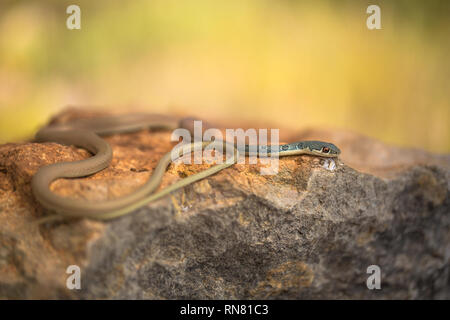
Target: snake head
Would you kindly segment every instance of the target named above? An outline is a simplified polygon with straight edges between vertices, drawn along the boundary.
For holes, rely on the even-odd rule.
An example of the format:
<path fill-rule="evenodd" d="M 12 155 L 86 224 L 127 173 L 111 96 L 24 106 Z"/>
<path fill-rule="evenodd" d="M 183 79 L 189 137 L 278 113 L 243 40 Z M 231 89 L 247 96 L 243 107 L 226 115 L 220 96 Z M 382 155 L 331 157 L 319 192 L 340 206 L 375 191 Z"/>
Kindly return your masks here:
<path fill-rule="evenodd" d="M 340 149 L 336 146 L 334 144 L 320 141 L 306 141 L 302 143 L 304 144 L 304 146 L 308 148 L 311 152 L 311 153 L 324 157 L 336 157 L 341 153 Z"/>

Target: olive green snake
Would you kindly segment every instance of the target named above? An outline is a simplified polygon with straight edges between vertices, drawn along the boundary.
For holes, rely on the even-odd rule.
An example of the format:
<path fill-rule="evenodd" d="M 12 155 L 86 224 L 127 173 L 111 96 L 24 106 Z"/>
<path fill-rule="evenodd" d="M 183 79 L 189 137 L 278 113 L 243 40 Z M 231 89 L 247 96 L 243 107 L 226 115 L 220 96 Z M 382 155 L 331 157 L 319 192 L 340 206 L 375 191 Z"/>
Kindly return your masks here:
<path fill-rule="evenodd" d="M 115 199 L 99 202 L 81 200 L 57 195 L 50 190 L 50 184 L 58 178 L 75 178 L 88 176 L 107 168 L 113 156 L 111 145 L 99 136 L 156 128 L 171 130 L 185 126 L 184 119 L 147 114 L 130 114 L 114 116 L 104 116 L 91 119 L 80 119 L 61 125 L 53 125 L 45 127 L 38 131 L 35 137 L 35 142 L 54 142 L 66 145 L 74 145 L 87 150 L 94 155 L 84 160 L 69 162 L 63 162 L 47 165 L 38 169 L 31 182 L 32 193 L 37 201 L 46 209 L 53 214 L 37 220 L 41 223 L 64 218 L 88 218 L 98 220 L 108 220 L 128 214 L 143 206 L 176 190 L 212 175 L 236 163 L 240 151 L 248 155 L 254 154 L 266 156 L 275 153 L 280 156 L 307 154 L 325 157 L 337 157 L 341 152 L 334 144 L 318 141 L 304 141 L 274 146 L 256 146 L 256 150 L 247 144 L 243 149 L 238 150 L 237 146 L 223 141 L 201 141 L 185 144 L 165 154 L 159 161 L 146 183 L 130 194 Z M 166 170 L 173 159 L 173 152 L 180 157 L 199 147 L 203 149 L 212 144 L 218 146 L 234 149 L 233 155 L 229 157 L 222 163 L 214 165 L 203 171 L 184 178 L 157 192 L 154 191 L 159 187 Z"/>

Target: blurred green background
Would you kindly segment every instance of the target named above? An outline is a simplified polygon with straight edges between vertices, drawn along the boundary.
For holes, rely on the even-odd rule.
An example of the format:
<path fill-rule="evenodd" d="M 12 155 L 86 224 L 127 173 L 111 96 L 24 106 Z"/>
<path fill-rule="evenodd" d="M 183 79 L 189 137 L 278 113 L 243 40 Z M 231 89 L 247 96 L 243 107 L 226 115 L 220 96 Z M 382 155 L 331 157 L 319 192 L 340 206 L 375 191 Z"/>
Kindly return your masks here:
<path fill-rule="evenodd" d="M 309 1 L 239 0 L 215 1 L 202 0 L 66 1 L 58 0 L 34 1 L 2 0 L 0 4 L 0 142 L 21 140 L 28 137 L 53 114 L 67 105 L 97 106 L 101 108 L 136 107 L 157 112 L 175 112 L 207 118 L 222 118 L 268 122 L 283 128 L 326 127 L 350 129 L 396 145 L 417 147 L 438 152 L 450 152 L 450 42 L 450 1 Z M 370 3 L 381 6 L 382 30 L 368 30 L 366 26 L 366 9 Z M 81 8 L 81 30 L 67 30 L 66 25 L 66 6 L 77 3 Z"/>

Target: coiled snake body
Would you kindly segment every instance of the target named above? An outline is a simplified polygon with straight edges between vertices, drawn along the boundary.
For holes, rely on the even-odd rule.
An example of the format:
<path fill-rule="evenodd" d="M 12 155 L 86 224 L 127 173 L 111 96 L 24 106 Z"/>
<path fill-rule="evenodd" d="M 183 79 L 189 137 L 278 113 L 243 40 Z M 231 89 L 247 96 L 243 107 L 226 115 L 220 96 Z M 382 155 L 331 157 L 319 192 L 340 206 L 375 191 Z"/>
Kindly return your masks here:
<path fill-rule="evenodd" d="M 39 223 L 55 220 L 62 217 L 84 217 L 100 220 L 112 219 L 129 213 L 141 207 L 178 189 L 209 176 L 234 164 L 237 160 L 240 151 L 250 156 L 252 148 L 246 144 L 243 150 L 238 150 L 236 146 L 221 141 L 197 142 L 185 145 L 164 155 L 159 161 L 151 176 L 145 184 L 132 193 L 119 198 L 102 202 L 95 202 L 83 201 L 57 195 L 49 189 L 51 183 L 58 178 L 73 178 L 91 175 L 107 167 L 113 156 L 111 146 L 99 136 L 117 133 L 131 132 L 148 128 L 159 128 L 172 130 L 183 126 L 183 120 L 148 114 L 131 114 L 118 116 L 108 116 L 92 119 L 74 121 L 68 124 L 45 127 L 36 134 L 35 142 L 55 142 L 67 145 L 73 145 L 87 149 L 93 156 L 85 160 L 52 164 L 40 168 L 32 178 L 31 187 L 35 198 L 43 207 L 55 214 L 39 219 Z M 204 148 L 211 144 L 222 147 L 224 144 L 235 149 L 234 155 L 222 163 L 213 166 L 201 172 L 180 180 L 164 189 L 158 192 L 154 193 L 160 184 L 166 169 L 172 160 L 172 152 L 176 152 L 180 156 L 188 153 L 196 147 Z M 256 154 L 265 156 L 275 152 L 280 156 L 308 154 L 324 157 L 337 157 L 340 151 L 334 144 L 318 141 L 303 141 L 277 146 L 274 151 L 270 146 L 256 146 Z"/>

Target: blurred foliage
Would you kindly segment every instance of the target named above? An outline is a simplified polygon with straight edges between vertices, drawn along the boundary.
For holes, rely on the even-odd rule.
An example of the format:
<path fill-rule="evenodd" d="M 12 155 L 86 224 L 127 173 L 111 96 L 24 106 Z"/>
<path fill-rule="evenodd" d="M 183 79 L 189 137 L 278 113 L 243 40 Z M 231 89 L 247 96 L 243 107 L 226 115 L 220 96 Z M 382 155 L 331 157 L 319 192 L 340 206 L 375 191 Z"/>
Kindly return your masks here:
<path fill-rule="evenodd" d="M 99 106 L 105 108 L 135 106 L 157 112 L 175 112 L 207 118 L 237 118 L 260 122 L 267 121 L 281 127 L 300 128 L 315 126 L 351 129 L 398 145 L 418 147 L 440 152 L 450 152 L 450 61 L 449 57 L 450 1 L 399 0 L 395 1 L 301 1 L 239 0 L 217 1 L 199 0 L 69 1 L 57 0 L 31 1 L 3 0 L 0 4 L 0 142 L 16 140 L 29 136 L 55 112 L 67 105 Z M 381 6 L 382 30 L 368 30 L 366 26 L 366 9 L 370 3 Z M 66 6 L 77 3 L 81 8 L 82 30 L 66 29 Z"/>

